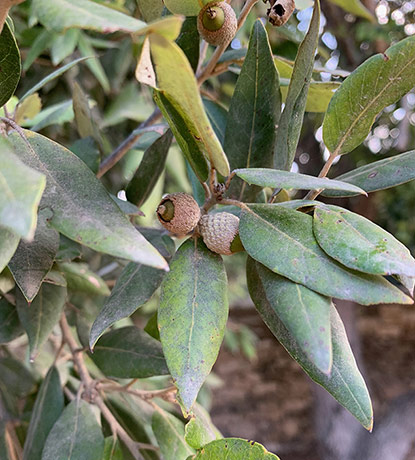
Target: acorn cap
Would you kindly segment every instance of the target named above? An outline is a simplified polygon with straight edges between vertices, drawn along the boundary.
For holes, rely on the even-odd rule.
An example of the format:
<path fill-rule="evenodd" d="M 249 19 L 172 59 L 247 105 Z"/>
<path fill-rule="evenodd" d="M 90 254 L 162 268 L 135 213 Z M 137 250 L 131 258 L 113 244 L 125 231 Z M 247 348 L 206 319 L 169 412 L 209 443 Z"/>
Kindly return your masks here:
<path fill-rule="evenodd" d="M 160 222 L 164 227 L 172 233 L 180 235 L 184 235 L 192 231 L 196 226 L 200 218 L 200 209 L 193 197 L 185 193 L 176 193 L 167 195 L 161 201 L 157 209 L 157 215 Z"/>
<path fill-rule="evenodd" d="M 237 19 L 233 9 L 227 2 L 210 2 L 201 9 L 198 16 L 197 25 L 199 33 L 204 40 L 213 45 L 217 46 L 230 43 L 237 31 Z"/>
<path fill-rule="evenodd" d="M 225 212 L 221 212 L 214 214 L 203 215 L 199 222 L 199 231 L 203 238 L 203 241 L 210 250 L 216 253 L 226 255 L 231 255 L 237 252 L 244 250 L 239 235 L 239 218 L 232 214 Z"/>
<path fill-rule="evenodd" d="M 267 12 L 268 17 L 270 23 L 274 25 L 279 27 L 285 24 L 289 19 L 293 13 L 295 9 L 295 0 L 270 0 L 271 8 Z"/>

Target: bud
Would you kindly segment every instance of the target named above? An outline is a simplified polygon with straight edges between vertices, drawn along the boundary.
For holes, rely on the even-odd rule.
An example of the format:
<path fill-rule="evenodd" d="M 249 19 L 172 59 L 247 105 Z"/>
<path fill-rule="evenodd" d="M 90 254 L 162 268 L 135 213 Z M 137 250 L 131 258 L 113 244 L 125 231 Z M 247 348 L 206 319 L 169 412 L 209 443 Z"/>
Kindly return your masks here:
<path fill-rule="evenodd" d="M 184 235 L 192 231 L 196 226 L 200 218 L 200 209 L 193 197 L 185 193 L 176 193 L 167 195 L 161 201 L 157 209 L 157 215 L 160 222 L 164 227 L 172 233 L 179 235 Z"/>

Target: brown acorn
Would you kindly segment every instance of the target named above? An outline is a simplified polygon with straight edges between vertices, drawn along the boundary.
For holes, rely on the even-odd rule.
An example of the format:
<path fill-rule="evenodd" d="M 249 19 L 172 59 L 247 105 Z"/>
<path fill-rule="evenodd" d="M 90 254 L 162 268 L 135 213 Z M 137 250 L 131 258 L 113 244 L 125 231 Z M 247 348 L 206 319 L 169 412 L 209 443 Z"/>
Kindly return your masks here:
<path fill-rule="evenodd" d="M 202 236 L 204 242 L 210 250 L 216 253 L 226 255 L 231 255 L 237 252 L 243 251 L 244 249 L 239 236 L 239 218 L 232 214 L 225 212 L 221 212 L 214 214 L 203 215 L 199 222 L 199 231 Z"/>
<path fill-rule="evenodd" d="M 293 13 L 295 9 L 295 0 L 269 0 L 271 6 L 268 10 L 267 13 L 270 23 L 274 25 L 279 27 L 285 24 L 289 19 Z"/>
<path fill-rule="evenodd" d="M 199 33 L 204 40 L 210 44 L 217 46 L 230 43 L 237 31 L 237 19 L 233 9 L 227 2 L 215 2 L 215 1 L 207 4 L 200 10 L 197 22 L 197 26 Z"/>
<path fill-rule="evenodd" d="M 185 235 L 193 230 L 196 226 L 200 218 L 200 209 L 193 197 L 185 193 L 176 193 L 167 195 L 162 200 L 157 209 L 157 215 L 160 222 L 164 227 L 172 233 L 179 235 Z"/>

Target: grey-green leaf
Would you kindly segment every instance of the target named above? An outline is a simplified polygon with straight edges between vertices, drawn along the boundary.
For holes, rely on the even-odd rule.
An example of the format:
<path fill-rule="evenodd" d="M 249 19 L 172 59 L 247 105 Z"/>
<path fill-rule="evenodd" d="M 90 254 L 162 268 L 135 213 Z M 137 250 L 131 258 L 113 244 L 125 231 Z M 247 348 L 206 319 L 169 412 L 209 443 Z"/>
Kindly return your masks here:
<path fill-rule="evenodd" d="M 145 152 L 142 160 L 133 178 L 128 185 L 126 189 L 126 196 L 129 201 L 139 207 L 147 200 L 154 188 L 160 176 L 164 169 L 167 156 L 173 137 L 171 130 L 167 130 L 166 133 L 156 140 Z"/>
<path fill-rule="evenodd" d="M 361 376 L 348 341 L 344 326 L 334 306 L 331 307 L 331 321 L 333 357 L 332 371 L 330 375 L 326 375 L 315 367 L 304 352 L 297 339 L 290 333 L 276 314 L 265 290 L 258 272 L 259 263 L 249 259 L 247 267 L 247 276 L 249 292 L 256 306 L 264 321 L 279 341 L 312 379 L 323 387 L 342 405 L 353 414 L 366 429 L 371 430 L 373 425 L 373 413 L 369 394 L 362 376 Z"/>
<path fill-rule="evenodd" d="M 154 99 L 163 114 L 171 129 L 180 148 L 198 178 L 202 182 L 206 181 L 208 176 L 208 167 L 201 144 L 195 140 L 196 131 L 192 132 L 190 131 L 188 126 L 176 107 L 177 104 L 172 103 L 171 96 L 167 97 L 163 91 L 154 90 Z"/>
<path fill-rule="evenodd" d="M 274 64 L 272 53 L 265 28 L 259 18 L 254 24 L 251 34 L 248 51 L 234 91 L 229 110 L 224 142 L 224 149 L 228 158 L 231 168 L 269 167 L 272 165 L 276 128 L 281 114 L 281 97 L 278 73 Z M 246 183 L 239 180 L 233 180 L 229 189 L 230 196 L 246 201 L 254 201 L 255 197 L 259 191 L 257 187 L 247 187 Z"/>
<path fill-rule="evenodd" d="M 41 460 L 43 448 L 49 433 L 56 421 L 60 416 L 64 408 L 64 398 L 58 371 L 55 367 L 51 367 L 45 377 L 38 391 L 35 404 L 33 409 L 27 434 L 24 445 L 23 460 Z"/>
<path fill-rule="evenodd" d="M 163 269 L 167 269 L 167 263 L 154 247 L 150 245 L 132 225 L 109 196 L 106 190 L 89 169 L 77 156 L 62 146 L 41 135 L 28 131 L 24 131 L 31 145 L 30 149 L 15 132 L 8 136 L 18 152 L 21 159 L 28 165 L 43 172 L 47 178 L 47 185 L 42 202 L 42 207 L 49 207 L 54 212 L 50 224 L 67 237 L 99 251 L 115 256 Z"/>
<path fill-rule="evenodd" d="M 112 436 L 109 436 L 111 437 L 105 438 L 105 442 L 103 455 L 102 460 L 124 460 L 120 442 L 117 439 Z"/>
<path fill-rule="evenodd" d="M 27 396 L 35 387 L 35 381 L 32 375 L 23 363 L 12 358 L 4 357 L 0 359 L 0 391 L 2 391 L 4 386 L 11 394 L 20 398 Z"/>
<path fill-rule="evenodd" d="M 2 272 L 9 262 L 16 250 L 20 241 L 20 237 L 16 234 L 0 226 L 0 273 Z"/>
<path fill-rule="evenodd" d="M 271 308 L 287 330 L 296 341 L 309 360 L 320 372 L 329 375 L 332 367 L 332 351 L 330 318 L 331 300 L 318 294 L 303 286 L 295 283 L 272 272 L 257 262 L 256 268 L 258 277 L 260 278 L 262 287 Z"/>
<path fill-rule="evenodd" d="M 36 92 L 48 83 L 53 80 L 57 78 L 64 73 L 79 63 L 89 58 L 87 57 L 83 57 L 75 60 L 59 68 L 53 72 L 48 75 L 36 84 L 23 95 L 19 101 L 20 103 L 29 96 Z"/>
<path fill-rule="evenodd" d="M 318 41 L 320 21 L 320 1 L 316 0 L 314 6 L 313 14 L 308 31 L 298 50 L 289 87 L 285 106 L 279 124 L 277 132 L 274 153 L 274 168 L 289 171 L 294 160 L 302 126 L 307 101 L 307 97 L 313 71 L 316 50 L 318 45 Z"/>
<path fill-rule="evenodd" d="M 95 274 L 92 270 L 90 270 L 87 264 L 66 262 L 68 263 L 61 263 L 58 265 L 59 269 L 65 276 L 68 288 L 76 292 L 83 292 L 92 295 L 101 295 L 108 296 L 110 295 L 110 291 L 104 280 L 99 276 Z"/>
<path fill-rule="evenodd" d="M 400 185 L 415 179 L 415 149 L 404 153 L 371 163 L 348 172 L 337 177 L 336 180 L 343 181 L 357 186 L 363 189 L 367 192 L 372 192 L 389 188 Z M 330 191 L 326 190 L 322 195 L 333 197 L 352 196 L 356 194 L 335 191 Z"/>
<path fill-rule="evenodd" d="M 25 165 L 14 153 L 12 147 L 5 138 L 0 137 L 0 225 L 22 237 L 30 241 L 33 237 L 35 232 L 37 221 L 37 210 L 46 182 L 45 175 Z"/>
<path fill-rule="evenodd" d="M 5 22 L 0 37 L 0 63 L 1 67 L 0 76 L 0 107 L 2 107 L 10 98 L 14 93 L 20 79 L 21 65 L 20 52 L 13 34 L 7 22 Z"/>
<path fill-rule="evenodd" d="M 66 299 L 67 288 L 47 283 L 43 283 L 37 295 L 31 304 L 28 304 L 22 293 L 18 290 L 16 293 L 16 305 L 20 321 L 24 328 L 29 338 L 30 358 L 34 360 L 42 344 L 46 341 L 60 317 L 63 310 Z"/>
<path fill-rule="evenodd" d="M 326 296 L 355 301 L 364 305 L 383 303 L 393 303 L 412 304 L 413 300 L 380 276 L 370 275 L 356 272 L 345 267 L 329 257 L 319 246 L 313 234 L 313 218 L 303 213 L 276 205 L 251 205 L 249 210 L 242 210 L 239 229 L 242 242 L 246 250 L 250 256 L 271 270 L 293 281 L 304 285 L 309 288 Z"/>
<path fill-rule="evenodd" d="M 384 275 L 399 274 L 409 276 L 415 276 L 415 261 L 406 247 L 389 233 L 366 218 L 340 207 L 328 205 L 315 207 L 313 226 L 314 234 L 320 246 L 328 255 L 350 268 L 367 273 Z"/>
<path fill-rule="evenodd" d="M 213 441 L 203 447 L 203 449 L 196 455 L 187 459 L 188 460 L 216 460 L 220 459 L 233 460 L 280 460 L 277 456 L 269 452 L 260 444 L 253 441 L 236 438 L 227 438 L 219 440 Z"/>
<path fill-rule="evenodd" d="M 147 26 L 146 23 L 112 9 L 89 0 L 55 0 L 51 2 L 48 0 L 34 0 L 32 7 L 33 12 L 38 18 L 41 23 L 48 29 L 59 32 L 74 28 L 88 29 L 103 33 L 110 33 L 118 31 L 135 32 Z"/>
<path fill-rule="evenodd" d="M 350 191 L 359 194 L 366 194 L 366 192 L 358 187 L 344 182 L 322 178 L 296 173 L 274 169 L 258 168 L 249 168 L 247 169 L 237 169 L 233 172 L 239 177 L 250 184 L 254 184 L 263 187 L 281 188 L 285 189 L 292 188 L 300 190 L 313 190 L 324 189 Z"/>
<path fill-rule="evenodd" d="M 47 212 L 41 211 L 38 218 L 38 223 L 33 241 L 29 242 L 21 241 L 14 256 L 9 263 L 9 268 L 17 284 L 28 302 L 31 302 L 36 296 L 45 277 L 52 267 L 57 252 L 59 247 L 59 233 L 54 229 L 49 226 L 47 219 Z"/>
<path fill-rule="evenodd" d="M 378 113 L 386 107 L 397 101 L 415 86 L 415 73 L 413 69 L 415 61 L 415 37 L 409 37 L 392 46 L 383 54 L 377 54 L 366 61 L 353 72 L 343 83 L 334 95 L 331 101 L 323 123 L 323 139 L 328 149 L 334 154 L 345 154 L 351 151 L 364 141 L 368 135 Z"/>
<path fill-rule="evenodd" d="M 220 433 L 213 423 L 209 414 L 206 409 L 200 405 L 196 404 L 193 410 L 193 415 L 185 427 L 185 440 L 193 449 L 201 449 L 202 447 L 210 442 L 222 437 Z"/>
<path fill-rule="evenodd" d="M 152 421 L 152 428 L 155 436 L 160 447 L 161 452 L 165 460 L 184 460 L 188 456 L 194 453 L 193 449 L 187 444 L 184 438 L 185 432 L 185 427 L 182 421 L 171 414 L 161 409 L 153 412 Z"/>
<path fill-rule="evenodd" d="M 346 11 L 369 20 L 370 21 L 375 22 L 376 20 L 371 12 L 362 4 L 360 0 L 328 0 L 331 2 L 341 7 Z"/>
<path fill-rule="evenodd" d="M 87 402 L 80 398 L 77 398 L 66 407 L 48 435 L 42 455 L 42 460 L 102 460 L 102 456 L 104 447 L 104 438 L 95 415 Z"/>
<path fill-rule="evenodd" d="M 141 330 L 133 326 L 128 326 L 123 328 L 113 330 L 101 337 L 95 346 L 94 352 L 91 356 L 94 362 L 106 376 L 118 378 L 145 378 L 157 375 L 167 375 L 169 372 L 163 354 L 160 343 Z"/>
<path fill-rule="evenodd" d="M 17 311 L 15 306 L 10 304 L 6 299 L 2 298 L 0 300 L 0 344 L 9 342 L 23 333 L 23 330 L 19 321 Z"/>
<path fill-rule="evenodd" d="M 178 395 L 186 411 L 190 410 L 203 383 L 216 360 L 223 338 L 228 315 L 227 282 L 225 270 L 221 256 L 210 252 L 201 240 L 196 241 L 189 239 L 178 250 L 171 263 L 171 270 L 163 280 L 158 317 L 160 336 L 163 349 L 170 372 L 178 389 Z"/>
<path fill-rule="evenodd" d="M 200 38 L 197 28 L 197 17 L 187 17 L 183 23 L 180 33 L 176 41 L 185 54 L 191 65 L 193 70 L 196 72 L 199 60 Z"/>

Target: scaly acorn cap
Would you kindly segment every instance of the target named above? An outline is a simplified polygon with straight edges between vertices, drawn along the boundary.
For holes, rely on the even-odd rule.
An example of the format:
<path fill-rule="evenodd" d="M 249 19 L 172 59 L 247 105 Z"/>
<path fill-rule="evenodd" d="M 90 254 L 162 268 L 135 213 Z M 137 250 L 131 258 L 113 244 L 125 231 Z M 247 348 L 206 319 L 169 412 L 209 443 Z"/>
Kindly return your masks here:
<path fill-rule="evenodd" d="M 267 12 L 268 17 L 270 23 L 274 25 L 279 27 L 285 24 L 294 12 L 295 8 L 295 0 L 270 0 L 271 8 Z"/>
<path fill-rule="evenodd" d="M 232 214 L 225 212 L 221 212 L 214 214 L 209 214 L 202 216 L 199 222 L 199 231 L 202 236 L 204 242 L 210 250 L 216 253 L 226 255 L 231 255 L 237 252 L 243 251 L 244 249 L 239 236 L 239 218 Z"/>
<path fill-rule="evenodd" d="M 198 16 L 197 25 L 198 30 L 201 37 L 210 44 L 217 46 L 230 43 L 237 31 L 237 19 L 233 9 L 227 2 L 210 2 L 201 9 Z"/>
<path fill-rule="evenodd" d="M 185 235 L 193 230 L 196 226 L 200 218 L 200 209 L 193 197 L 185 193 L 177 193 L 166 195 L 157 207 L 157 215 L 160 222 L 164 227 L 172 233 L 179 235 Z"/>

